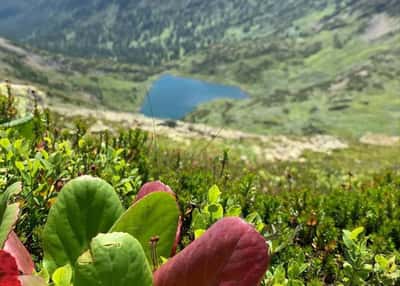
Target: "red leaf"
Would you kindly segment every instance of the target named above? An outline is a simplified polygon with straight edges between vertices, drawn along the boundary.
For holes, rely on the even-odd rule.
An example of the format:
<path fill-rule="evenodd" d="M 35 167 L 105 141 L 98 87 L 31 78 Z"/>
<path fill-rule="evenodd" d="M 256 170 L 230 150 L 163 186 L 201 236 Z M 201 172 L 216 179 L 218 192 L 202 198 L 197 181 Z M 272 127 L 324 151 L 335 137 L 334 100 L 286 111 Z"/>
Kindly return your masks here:
<path fill-rule="evenodd" d="M 173 257 L 176 253 L 177 248 L 180 240 L 181 238 L 182 221 L 182 217 L 180 215 L 178 219 L 178 223 L 177 230 L 175 240 L 171 250 L 171 254 L 170 257 Z"/>
<path fill-rule="evenodd" d="M 20 280 L 19 282 L 18 276 L 8 275 L 2 275 L 4 276 L 0 276 L 0 286 L 22 286 Z"/>
<path fill-rule="evenodd" d="M 159 181 L 154 181 L 156 182 L 150 182 L 143 185 L 138 193 L 136 197 L 135 202 L 141 199 L 147 195 L 154 192 L 165 192 L 169 193 L 175 197 L 177 196 L 175 194 L 168 185 L 166 185 Z"/>
<path fill-rule="evenodd" d="M 166 192 L 170 194 L 176 199 L 176 195 L 168 185 L 166 185 L 160 181 L 153 181 L 155 182 L 150 182 L 143 185 L 137 195 L 135 201 L 136 202 L 148 195 L 155 192 Z M 180 240 L 182 223 L 182 218 L 180 215 L 179 219 L 178 224 L 175 241 L 171 251 L 171 257 L 175 255 L 178 244 Z"/>
<path fill-rule="evenodd" d="M 20 284 L 18 277 L 19 273 L 17 265 L 15 260 L 10 254 L 3 250 L 0 250 L 0 286 L 21 286 L 21 282 Z"/>
<path fill-rule="evenodd" d="M 11 254 L 3 250 L 0 250 L 0 275 L 19 275 L 18 267 L 14 258 Z"/>
<path fill-rule="evenodd" d="M 268 247 L 263 237 L 252 227 L 240 218 L 225 218 L 213 225 L 203 236 L 196 240 L 154 273 L 154 286 L 161 286 L 255 286 L 259 284 L 267 269 L 269 260 L 268 253 Z"/>
<path fill-rule="evenodd" d="M 7 240 L 5 243 L 4 250 L 11 254 L 15 259 L 19 271 L 26 275 L 32 274 L 34 271 L 34 264 L 31 257 L 30 253 L 28 251 L 19 239 L 17 235 L 16 235 L 14 231 L 12 231 L 9 235 Z"/>

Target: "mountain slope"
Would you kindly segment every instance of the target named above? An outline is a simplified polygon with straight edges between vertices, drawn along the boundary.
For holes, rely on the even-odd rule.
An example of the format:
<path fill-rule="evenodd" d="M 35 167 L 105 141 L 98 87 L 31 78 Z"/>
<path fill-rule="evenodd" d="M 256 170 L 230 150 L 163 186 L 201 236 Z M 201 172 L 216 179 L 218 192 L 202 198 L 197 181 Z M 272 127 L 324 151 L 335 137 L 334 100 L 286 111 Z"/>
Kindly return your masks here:
<path fill-rule="evenodd" d="M 87 59 L 71 58 L 61 55 L 55 55 L 21 46 L 0 37 L 0 82 L 6 79 L 15 82 L 33 85 L 48 93 L 50 104 L 70 104 L 100 109 L 120 110 L 134 112 L 138 110 L 152 81 L 162 70 L 158 68 L 149 68 L 131 64 L 115 63 L 114 61 L 105 59 L 92 61 Z"/>
<path fill-rule="evenodd" d="M 156 64 L 166 60 L 176 59 L 186 54 L 201 50 L 216 44 L 227 43 L 236 43 L 257 38 L 267 38 L 278 35 L 283 35 L 292 29 L 295 21 L 334 5 L 337 13 L 341 14 L 343 9 L 366 12 L 383 10 L 395 13 L 399 10 L 398 0 L 378 0 L 368 1 L 346 0 L 289 0 L 285 1 L 265 0 L 244 1 L 238 0 L 160 0 L 156 1 L 136 0 L 94 0 L 84 1 L 68 0 L 40 1 L 18 0 L 3 0 L 0 11 L 0 33 L 16 40 L 25 41 L 39 48 L 81 56 L 109 56 L 145 64 L 151 63 Z"/>
<path fill-rule="evenodd" d="M 103 106 L 114 109 L 137 110 L 151 82 L 160 74 L 165 72 L 240 86 L 251 98 L 244 101 L 222 101 L 201 106 L 185 120 L 219 126 L 226 126 L 259 133 L 274 134 L 284 133 L 297 134 L 331 133 L 346 136 L 362 136 L 365 132 L 400 134 L 400 85 L 397 79 L 400 75 L 400 2 L 396 0 L 264 0 L 243 1 L 237 0 L 168 0 L 162 1 L 126 0 L 90 0 L 86 1 L 62 0 L 3 0 L 0 10 L 0 33 L 29 46 L 85 58 L 65 61 L 64 56 L 49 57 L 61 65 L 56 72 L 40 71 L 46 75 L 45 82 L 38 76 L 33 82 L 48 86 L 57 93 L 67 91 L 69 95 L 63 98 L 85 99 L 89 106 Z M 13 55 L 11 60 L 4 56 L 9 72 L 13 77 L 26 80 L 27 73 L 13 72 L 13 63 L 20 68 L 20 57 Z"/>
<path fill-rule="evenodd" d="M 239 85 L 252 96 L 251 100 L 239 102 L 226 101 L 203 106 L 186 118 L 190 121 L 247 128 L 254 132 L 277 133 L 333 133 L 348 136 L 361 136 L 366 132 L 400 134 L 400 86 L 398 79 L 400 72 L 400 17 L 378 9 L 372 11 L 369 5 L 367 10 L 344 9 L 339 13 L 334 9 L 328 7 L 324 11 L 310 15 L 297 22 L 298 29 L 285 37 L 277 37 L 270 42 L 256 41 L 250 44 L 246 43 L 238 47 L 221 46 L 197 56 L 186 62 L 186 74 L 191 75 L 200 75 L 204 78 Z"/>
<path fill-rule="evenodd" d="M 0 15 L 4 16 L 0 22 L 0 32 L 16 40 L 26 41 L 37 47 L 77 55 L 87 55 L 110 56 L 137 62 L 156 64 L 163 60 L 175 59 L 183 55 L 222 41 L 231 41 L 274 32 L 289 25 L 291 21 L 302 16 L 309 10 L 318 9 L 323 1 L 289 1 L 277 4 L 273 0 L 244 2 L 239 0 L 220 0 L 216 1 L 194 0 L 170 0 L 164 1 L 126 0 L 109 1 L 105 0 L 76 1 L 70 0 L 42 1 L 7 0 L 0 8 Z"/>

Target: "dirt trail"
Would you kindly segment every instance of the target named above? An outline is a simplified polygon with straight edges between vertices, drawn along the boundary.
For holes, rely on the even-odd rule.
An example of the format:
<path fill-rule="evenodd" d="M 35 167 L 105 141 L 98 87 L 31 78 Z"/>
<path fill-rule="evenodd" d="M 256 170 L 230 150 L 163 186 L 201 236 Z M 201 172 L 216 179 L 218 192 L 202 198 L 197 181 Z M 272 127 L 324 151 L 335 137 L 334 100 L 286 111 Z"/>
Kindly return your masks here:
<path fill-rule="evenodd" d="M 302 137 L 290 138 L 286 136 L 268 136 L 249 133 L 235 130 L 216 128 L 201 124 L 195 124 L 179 121 L 169 121 L 149 118 L 139 114 L 123 113 L 119 112 L 94 110 L 72 107 L 59 107 L 51 107 L 52 110 L 64 116 L 73 116 L 90 117 L 96 119 L 97 123 L 92 126 L 90 131 L 97 132 L 104 130 L 112 130 L 112 127 L 107 124 L 107 122 L 117 123 L 127 128 L 139 128 L 146 131 L 160 135 L 166 136 L 175 141 L 189 145 L 191 139 L 209 140 L 213 138 L 218 142 L 229 140 L 230 141 L 235 141 L 243 145 L 248 146 L 249 150 L 259 158 L 268 161 L 293 161 L 304 160 L 302 157 L 305 151 L 329 153 L 334 150 L 348 148 L 348 144 L 332 136 L 323 135 L 319 135 L 308 137 Z"/>
<path fill-rule="evenodd" d="M 390 136 L 383 134 L 366 133 L 366 134 L 361 137 L 360 139 L 360 143 L 368 145 L 383 146 L 387 147 L 399 145 L 400 143 L 400 137 L 398 136 Z"/>
<path fill-rule="evenodd" d="M 213 127 L 202 124 L 195 124 L 179 121 L 175 121 L 156 119 L 151 118 L 138 114 L 83 108 L 75 106 L 59 106 L 47 106 L 53 111 L 67 118 L 79 116 L 85 118 L 90 118 L 94 119 L 96 123 L 91 126 L 89 131 L 95 133 L 107 130 L 114 131 L 113 126 L 117 125 L 127 128 L 138 128 L 149 132 L 153 134 L 165 136 L 180 143 L 190 146 L 192 139 L 203 140 L 205 143 L 212 140 L 217 143 L 228 141 L 233 146 L 241 146 L 261 160 L 270 161 L 295 161 L 302 160 L 303 153 L 306 151 L 329 153 L 334 150 L 348 148 L 348 144 L 333 136 L 319 135 L 308 137 L 302 137 L 290 138 L 287 136 L 268 136 L 243 132 L 242 131 Z M 35 90 L 33 86 L 13 84 L 11 86 L 13 91 L 21 101 L 21 108 L 26 109 L 25 106 L 29 104 L 27 98 L 28 90 Z M 44 106 L 48 104 L 44 93 L 36 89 L 36 93 L 40 98 Z M 6 88 L 4 83 L 0 83 L 0 93 L 5 93 Z"/>

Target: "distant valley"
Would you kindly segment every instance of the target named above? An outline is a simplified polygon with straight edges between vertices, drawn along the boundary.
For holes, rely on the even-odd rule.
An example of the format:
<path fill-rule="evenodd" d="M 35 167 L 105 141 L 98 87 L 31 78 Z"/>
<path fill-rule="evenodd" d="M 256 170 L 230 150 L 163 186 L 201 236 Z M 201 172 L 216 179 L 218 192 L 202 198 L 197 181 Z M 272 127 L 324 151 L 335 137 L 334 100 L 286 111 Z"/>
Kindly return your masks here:
<path fill-rule="evenodd" d="M 400 135 L 400 4 L 396 1 L 280 1 L 259 1 L 243 6 L 240 1 L 164 1 L 156 4 L 143 1 L 88 1 L 81 3 L 65 0 L 32 2 L 19 0 L 5 2 L 0 9 L 0 34 L 16 42 L 0 41 L 0 77 L 34 84 L 47 91 L 53 104 L 77 104 L 92 108 L 138 112 L 154 82 L 166 73 L 241 88 L 251 98 L 243 101 L 221 99 L 201 106 L 184 118 L 188 121 L 232 128 L 263 134 L 285 134 L 298 135 L 331 134 L 343 137 L 359 138 L 369 132 Z M 54 26 L 44 25 L 50 18 Z M 23 13 L 31 11 L 29 17 Z"/>

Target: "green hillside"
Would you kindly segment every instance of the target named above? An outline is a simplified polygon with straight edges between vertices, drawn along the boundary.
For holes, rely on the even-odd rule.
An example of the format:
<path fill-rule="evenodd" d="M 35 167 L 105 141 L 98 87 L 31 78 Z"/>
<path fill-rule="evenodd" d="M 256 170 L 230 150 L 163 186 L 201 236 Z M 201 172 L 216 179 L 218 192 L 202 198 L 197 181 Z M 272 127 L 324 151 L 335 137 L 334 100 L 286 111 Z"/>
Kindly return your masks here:
<path fill-rule="evenodd" d="M 146 182 L 160 180 L 169 185 L 178 197 L 168 195 L 174 208 L 165 208 L 163 201 L 145 208 L 139 217 L 132 216 L 130 221 L 147 239 L 140 241 L 140 248 L 149 249 L 149 228 L 153 232 L 154 225 L 161 225 L 155 234 L 172 228 L 174 239 L 180 213 L 182 220 L 177 255 L 167 253 L 169 261 L 176 258 L 217 221 L 234 216 L 245 219 L 247 227 L 253 226 L 269 246 L 269 270 L 260 276 L 261 284 L 237 284 L 242 286 L 315 285 L 343 285 L 348 286 L 377 285 L 398 285 L 400 278 L 399 262 L 400 234 L 400 212 L 398 206 L 400 198 L 399 146 L 382 147 L 353 144 L 348 148 L 326 153 L 307 152 L 302 162 L 246 160 L 235 149 L 227 150 L 226 145 L 202 139 L 187 145 L 159 135 L 155 141 L 152 133 L 121 126 L 120 131 L 91 132 L 88 128 L 91 120 L 62 115 L 34 108 L 34 116 L 17 119 L 26 108 L 26 102 L 20 106 L 14 99 L 28 87 L 5 86 L 0 87 L 0 201 L 6 215 L 1 217 L 0 230 L 7 235 L 13 229 L 29 252 L 25 252 L 24 258 L 33 265 L 30 274 L 39 276 L 35 285 L 52 286 L 63 280 L 66 285 L 87 286 L 76 278 L 78 263 L 50 265 L 47 261 L 49 250 L 48 241 L 52 239 L 47 230 L 51 222 L 59 228 L 61 235 L 68 235 L 67 243 L 73 239 L 78 241 L 91 240 L 93 235 L 80 237 L 72 234 L 73 229 L 91 229 L 102 215 L 112 213 L 109 208 L 97 203 L 99 195 L 108 190 L 104 199 L 117 199 L 121 210 L 137 204 L 141 187 Z M 139 263 L 112 263 L 129 252 L 120 255 L 100 256 L 98 262 L 104 265 L 99 280 L 115 270 L 121 278 L 127 277 L 142 265 L 154 262 L 154 268 L 164 267 L 150 259 Z M 207 247 L 225 241 L 233 229 L 230 225 L 222 235 L 205 242 Z M 207 272 L 201 286 L 218 285 Z M 53 220 L 54 215 L 67 210 L 71 214 L 64 220 Z M 197 260 L 178 269 L 196 270 L 201 261 Z M 221 255 L 220 247 L 208 247 L 200 252 L 205 257 L 214 249 Z M 10 285 L 10 275 L 0 274 L 4 285 Z M 73 203 L 64 203 L 66 193 L 77 198 Z M 97 177 L 98 184 L 78 184 L 92 179 L 88 176 Z M 7 216 L 13 208 L 18 210 L 18 205 L 20 209 L 13 220 Z M 259 265 L 252 263 L 245 267 L 248 273 Z M 247 260 L 250 252 L 240 252 L 240 259 Z M 13 249 L 5 248 L 6 254 L 19 255 Z M 56 248 L 56 253 L 66 253 L 66 247 Z M 229 247 L 240 250 L 243 246 L 230 243 Z M 164 220 L 175 212 L 176 220 Z M 4 265 L 4 249 L 0 258 L 0 265 Z M 235 145 L 246 148 L 238 138 Z M 105 251 L 111 247 L 114 240 L 109 240 Z M 140 265 L 131 271 L 127 265 Z M 34 261 L 38 274 L 32 273 Z M 55 275 L 49 275 L 55 268 L 59 267 Z M 176 286 L 176 280 L 165 285 Z M 77 225 L 69 231 L 68 225 Z M 115 285 L 126 286 L 124 281 Z M 74 252 L 79 247 L 72 245 Z M 83 244 L 84 249 L 91 247 Z"/>
<path fill-rule="evenodd" d="M 397 286 L 400 282 L 400 0 L 35 0 L 2 0 L 0 4 L 0 286 L 215 286 L 224 285 L 247 286 Z M 146 98 L 153 115 L 155 102 L 176 112 L 178 103 L 210 96 L 201 81 L 218 83 L 218 96 L 231 89 L 221 85 L 238 87 L 249 96 L 241 100 L 218 99 L 199 106 L 180 121 L 147 117 L 138 113 Z M 198 85 L 191 85 L 185 90 L 161 88 L 159 93 L 150 93 L 151 86 L 160 79 L 184 77 Z M 186 90 L 199 92 L 187 95 Z"/>
<path fill-rule="evenodd" d="M 185 120 L 219 126 L 224 126 L 265 134 L 305 134 L 328 133 L 348 137 L 359 137 L 368 132 L 396 135 L 400 134 L 400 102 L 398 77 L 400 73 L 400 5 L 398 1 L 377 0 L 373 1 L 331 1 L 327 0 L 313 1 L 231 1 L 126 1 L 20 1 L 4 1 L 0 8 L 0 33 L 40 54 L 51 67 L 42 70 L 16 53 L 3 57 L 5 76 L 35 83 L 51 93 L 55 102 L 65 102 L 125 111 L 137 111 L 153 81 L 163 73 L 170 73 L 240 86 L 251 98 L 244 101 L 223 101 L 206 104 L 187 116 Z"/>
<path fill-rule="evenodd" d="M 192 76 L 196 76 L 215 81 L 226 82 L 240 87 L 251 95 L 251 100 L 241 102 L 227 101 L 205 105 L 186 118 L 190 121 L 247 128 L 257 132 L 278 133 L 284 132 L 295 133 L 334 133 L 344 135 L 360 135 L 367 131 L 400 134 L 400 101 L 399 87 L 400 64 L 399 60 L 400 46 L 400 19 L 383 13 L 365 16 L 349 11 L 335 16 L 334 9 L 328 8 L 323 11 L 302 19 L 293 34 L 285 37 L 279 37 L 270 42 L 260 40 L 233 47 L 228 45 L 219 47 L 193 57 L 184 64 L 185 74 Z"/>
<path fill-rule="evenodd" d="M 0 31 L 17 40 L 22 40 L 41 48 L 77 55 L 88 55 L 109 56 L 137 62 L 158 64 L 162 61 L 179 58 L 183 55 L 203 49 L 215 44 L 226 42 L 237 42 L 284 32 L 296 20 L 313 11 L 317 11 L 327 6 L 326 1 L 288 1 L 281 3 L 272 0 L 243 2 L 239 0 L 229 1 L 180 0 L 156 1 L 132 0 L 104 1 L 99 0 L 83 1 L 60 0 L 54 1 L 20 1 L 5 1 L 0 9 L 0 15 L 4 15 L 0 21 Z"/>
<path fill-rule="evenodd" d="M 216 1 L 196 0 L 169 0 L 165 1 L 119 0 L 113 1 L 101 0 L 79 1 L 68 0 L 46 1 L 3 0 L 0 9 L 0 32 L 17 40 L 22 40 L 41 48 L 81 56 L 108 56 L 137 62 L 158 64 L 162 61 L 179 58 L 184 55 L 207 48 L 216 44 L 229 43 L 240 43 L 257 39 L 270 39 L 293 32 L 301 21 L 312 18 L 321 13 L 325 13 L 326 8 L 332 9 L 332 13 L 326 15 L 328 20 L 333 14 L 344 18 L 344 13 L 359 13 L 363 15 L 378 12 L 387 11 L 391 14 L 399 13 L 399 5 L 397 1 L 376 0 L 372 1 L 340 0 L 318 0 L 278 1 L 270 0 L 264 1 L 258 0 L 245 2 L 238 0 L 220 0 Z"/>

